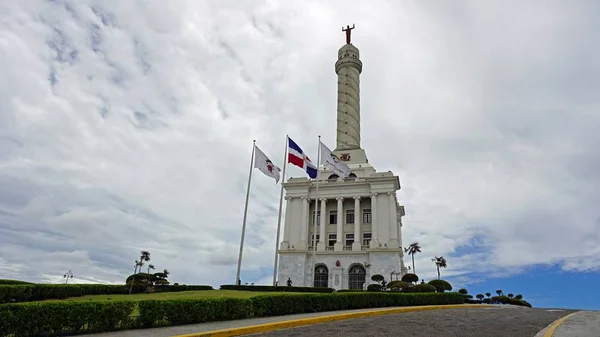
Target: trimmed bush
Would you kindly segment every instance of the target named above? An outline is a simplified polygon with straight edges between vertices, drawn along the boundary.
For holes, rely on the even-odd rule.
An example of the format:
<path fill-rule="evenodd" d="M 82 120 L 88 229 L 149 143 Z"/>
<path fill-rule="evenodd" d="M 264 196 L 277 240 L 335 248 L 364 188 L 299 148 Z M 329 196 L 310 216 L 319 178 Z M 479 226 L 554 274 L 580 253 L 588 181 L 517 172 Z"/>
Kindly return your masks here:
<path fill-rule="evenodd" d="M 458 292 L 464 295 L 467 295 L 468 293 L 467 289 L 463 288 L 462 288 L 458 290 Z"/>
<path fill-rule="evenodd" d="M 397 281 L 393 281 L 388 284 L 387 283 L 387 288 L 392 289 L 406 289 L 412 286 L 408 283 L 409 282 L 395 280 Z"/>
<path fill-rule="evenodd" d="M 121 285 L 91 284 L 72 284 L 68 285 L 62 284 L 32 284 L 30 285 L 0 285 L 0 303 L 10 303 L 21 302 L 38 301 L 50 299 L 60 299 L 90 295 L 129 294 L 129 286 Z M 185 291 L 200 290 L 211 290 L 212 286 L 198 286 L 192 285 L 190 286 L 163 286 L 155 288 L 155 292 Z M 145 285 L 134 285 L 133 289 L 133 293 L 139 293 L 144 291 Z"/>
<path fill-rule="evenodd" d="M 46 302 L 7 304 L 0 305 L 0 336 L 53 336 L 71 334 L 92 333 L 144 327 L 155 327 L 270 316 L 339 310 L 397 306 L 459 304 L 464 303 L 464 297 L 457 293 L 406 294 L 394 292 L 364 293 L 308 294 L 288 295 L 282 294 L 257 296 L 250 298 L 221 298 L 199 299 L 159 300 L 101 302 Z M 131 317 L 137 305 L 139 316 Z"/>
<path fill-rule="evenodd" d="M 507 296 L 495 296 L 491 298 L 491 303 L 495 303 L 506 304 L 524 306 L 529 307 L 533 307 L 527 301 L 521 300 L 514 298 L 510 298 Z"/>
<path fill-rule="evenodd" d="M 335 290 L 333 288 L 311 287 L 278 286 L 256 285 L 221 285 L 220 288 L 222 290 L 238 290 L 249 291 L 272 292 L 302 292 L 325 293 L 331 293 Z"/>
<path fill-rule="evenodd" d="M 4 279 L 0 279 L 0 285 L 13 285 L 34 284 L 30 282 L 21 281 L 17 280 Z"/>
<path fill-rule="evenodd" d="M 53 336 L 63 334 L 76 334 L 86 332 L 102 332 L 137 327 L 137 321 L 130 317 L 135 307 L 135 301 L 123 301 L 121 302 L 49 302 L 6 304 L 0 305 L 0 336 Z"/>
<path fill-rule="evenodd" d="M 382 290 L 382 286 L 379 284 L 369 284 L 367 287 L 367 291 L 372 292 L 376 291 L 380 291 Z"/>
<path fill-rule="evenodd" d="M 403 292 L 418 293 L 433 293 L 437 291 L 437 289 L 433 286 L 429 284 L 425 283 L 421 283 L 421 284 L 416 285 L 403 290 Z"/>
<path fill-rule="evenodd" d="M 438 292 L 451 291 L 452 289 L 452 287 L 450 283 L 444 280 L 432 280 L 428 282 L 428 283 L 436 288 Z"/>
<path fill-rule="evenodd" d="M 415 283 L 419 281 L 419 277 L 416 274 L 412 273 L 408 273 L 404 275 L 403 275 L 401 280 L 408 283 Z"/>
<path fill-rule="evenodd" d="M 139 324 L 143 327 L 147 328 L 151 327 L 168 326 L 188 324 L 249 318 L 252 316 L 252 302 L 246 298 L 215 298 L 213 299 L 189 299 L 167 300 L 148 300 L 139 302 Z"/>
<path fill-rule="evenodd" d="M 515 296 L 515 299 L 520 300 L 522 300 L 523 296 L 524 295 L 519 294 Z"/>
<path fill-rule="evenodd" d="M 365 292 L 365 290 L 359 289 L 342 289 L 340 290 L 336 290 L 335 293 L 356 293 Z"/>

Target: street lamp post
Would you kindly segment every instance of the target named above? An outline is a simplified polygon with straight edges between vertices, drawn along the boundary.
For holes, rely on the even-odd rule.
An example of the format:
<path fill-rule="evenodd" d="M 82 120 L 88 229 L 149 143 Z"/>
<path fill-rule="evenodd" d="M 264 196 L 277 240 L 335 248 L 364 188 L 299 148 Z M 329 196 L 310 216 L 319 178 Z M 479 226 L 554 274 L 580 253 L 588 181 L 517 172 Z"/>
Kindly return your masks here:
<path fill-rule="evenodd" d="M 72 279 L 74 275 L 73 274 L 71 270 L 68 271 L 68 272 L 63 275 L 63 277 L 65 280 L 65 284 L 68 284 L 68 282 L 70 278 Z"/>

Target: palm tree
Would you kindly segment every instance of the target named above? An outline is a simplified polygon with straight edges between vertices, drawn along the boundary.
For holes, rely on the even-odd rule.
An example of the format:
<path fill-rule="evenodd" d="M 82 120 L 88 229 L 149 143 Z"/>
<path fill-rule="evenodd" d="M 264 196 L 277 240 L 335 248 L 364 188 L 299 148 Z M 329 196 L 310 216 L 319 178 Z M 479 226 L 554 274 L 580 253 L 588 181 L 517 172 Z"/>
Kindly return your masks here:
<path fill-rule="evenodd" d="M 156 267 L 152 264 L 149 264 L 147 270 L 148 268 L 148 274 L 150 274 L 150 270 L 152 269 L 153 271 L 155 268 Z"/>
<path fill-rule="evenodd" d="M 135 261 L 136 263 L 136 267 L 134 270 L 134 272 L 131 285 L 130 286 L 129 294 L 131 294 L 133 286 L 135 279 L 135 275 L 138 270 L 138 266 L 140 271 L 141 271 L 141 267 L 143 266 L 145 261 L 150 261 L 150 254 L 148 251 L 142 250 L 140 253 L 140 259 Z"/>
<path fill-rule="evenodd" d="M 440 278 L 440 268 L 445 268 L 447 267 L 447 263 L 446 259 L 442 256 L 438 257 L 436 257 L 431 260 L 436 264 L 438 276 L 438 281 Z"/>
<path fill-rule="evenodd" d="M 410 243 L 409 247 L 404 249 L 406 253 L 412 257 L 412 263 L 413 273 L 416 274 L 415 266 L 414 261 L 414 255 L 415 253 L 419 253 L 421 252 L 421 248 L 418 243 L 419 242 L 415 242 L 411 244 Z"/>

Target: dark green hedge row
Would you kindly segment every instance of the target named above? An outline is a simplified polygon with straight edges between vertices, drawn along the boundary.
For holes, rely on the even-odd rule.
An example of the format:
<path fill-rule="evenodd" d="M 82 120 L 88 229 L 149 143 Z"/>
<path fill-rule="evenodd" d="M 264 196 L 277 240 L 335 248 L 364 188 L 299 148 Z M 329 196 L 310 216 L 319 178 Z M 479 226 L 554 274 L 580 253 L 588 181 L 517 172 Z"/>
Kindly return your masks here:
<path fill-rule="evenodd" d="M 49 299 L 61 299 L 89 295 L 129 294 L 129 286 L 123 285 L 87 284 L 74 284 L 70 285 L 60 284 L 31 284 L 29 285 L 0 285 L 0 303 L 9 303 L 20 302 L 37 301 Z M 155 288 L 154 292 L 188 291 L 195 290 L 209 290 L 214 289 L 210 286 L 182 285 L 172 286 L 164 286 Z M 138 293 L 143 292 L 145 287 L 142 285 L 134 285 L 133 289 L 133 293 Z"/>
<path fill-rule="evenodd" d="M 21 284 L 19 285 L 26 284 L 32 284 L 34 283 L 22 281 L 16 280 L 4 279 L 0 279 L 0 285 L 12 285 Z"/>
<path fill-rule="evenodd" d="M 0 304 L 0 336 L 20 337 L 25 336 L 46 336 L 69 335 L 81 333 L 110 331 L 122 329 L 134 328 L 138 326 L 137 319 L 130 316 L 135 308 L 135 302 L 131 301 L 118 302 L 44 302 L 9 304 Z"/>
<path fill-rule="evenodd" d="M 331 293 L 335 290 L 331 288 L 308 287 L 280 286 L 252 285 L 221 285 L 220 288 L 222 290 L 239 290 L 250 291 L 273 292 L 302 292 L 325 293 Z"/>
<path fill-rule="evenodd" d="M 0 336 L 32 336 L 42 335 L 51 336 L 95 332 L 111 331 L 121 329 L 144 328 L 155 327 L 270 316 L 328 311 L 380 307 L 425 305 L 460 304 L 464 302 L 464 296 L 457 293 L 429 293 L 425 294 L 413 293 L 409 294 L 395 293 L 365 293 L 282 295 L 263 295 L 250 298 L 229 298 L 162 300 L 99 302 L 46 302 L 7 304 L 0 305 Z M 131 316 L 137 305 L 139 316 Z"/>

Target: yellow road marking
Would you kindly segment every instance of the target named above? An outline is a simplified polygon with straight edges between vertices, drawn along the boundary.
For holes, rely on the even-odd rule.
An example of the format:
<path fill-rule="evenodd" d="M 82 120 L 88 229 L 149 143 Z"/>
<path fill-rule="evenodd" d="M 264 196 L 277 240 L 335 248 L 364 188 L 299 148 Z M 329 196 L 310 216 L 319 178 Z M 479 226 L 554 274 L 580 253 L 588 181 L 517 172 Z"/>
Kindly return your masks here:
<path fill-rule="evenodd" d="M 259 333 L 276 330 L 335 321 L 356 318 L 407 312 L 424 311 L 440 309 L 479 308 L 486 308 L 491 306 L 479 304 L 461 304 L 459 305 L 443 305 L 416 307 L 411 307 L 375 310 L 322 316 L 261 324 L 251 326 L 218 330 L 179 335 L 172 337 L 228 337 Z"/>
<path fill-rule="evenodd" d="M 554 322 L 546 332 L 544 335 L 544 337 L 551 337 L 553 336 L 556 329 L 569 318 L 579 312 L 574 312 L 559 319 Z"/>

